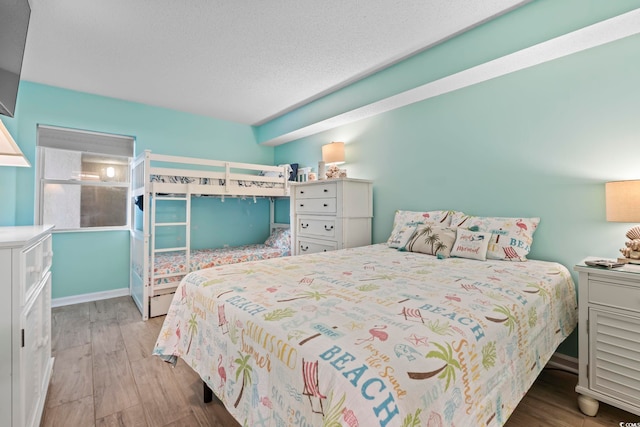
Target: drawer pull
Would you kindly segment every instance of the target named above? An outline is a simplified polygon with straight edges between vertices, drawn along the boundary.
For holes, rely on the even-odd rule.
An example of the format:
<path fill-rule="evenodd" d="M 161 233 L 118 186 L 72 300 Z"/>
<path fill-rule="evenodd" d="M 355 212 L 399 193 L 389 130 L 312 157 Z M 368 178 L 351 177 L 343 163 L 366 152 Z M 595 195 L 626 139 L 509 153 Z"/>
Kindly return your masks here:
<path fill-rule="evenodd" d="M 327 249 L 324 249 L 323 252 L 327 252 Z"/>
<path fill-rule="evenodd" d="M 333 225 L 329 227 L 328 228 L 326 224 L 324 227 L 324 228 L 326 231 L 330 231 L 333 230 L 334 226 Z"/>
<path fill-rule="evenodd" d="M 301 245 L 300 247 L 301 251 L 306 251 L 310 248 L 307 246 L 306 247 Z"/>
<path fill-rule="evenodd" d="M 309 224 L 302 224 L 301 222 L 301 228 L 304 229 L 308 228 Z"/>
<path fill-rule="evenodd" d="M 324 202 L 323 207 L 328 207 L 328 205 L 329 204 L 325 203 Z"/>
<path fill-rule="evenodd" d="M 304 207 L 304 204 L 300 204 L 299 207 Z"/>
<path fill-rule="evenodd" d="M 322 190 L 326 193 L 328 192 L 328 189 L 326 189 Z"/>
<path fill-rule="evenodd" d="M 304 194 L 304 191 L 302 190 L 301 189 L 300 194 Z"/>

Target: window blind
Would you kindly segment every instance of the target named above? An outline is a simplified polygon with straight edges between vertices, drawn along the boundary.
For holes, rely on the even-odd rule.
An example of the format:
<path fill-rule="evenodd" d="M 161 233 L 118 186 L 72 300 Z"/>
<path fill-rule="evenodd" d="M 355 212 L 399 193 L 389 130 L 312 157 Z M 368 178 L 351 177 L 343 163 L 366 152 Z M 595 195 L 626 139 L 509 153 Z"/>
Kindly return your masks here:
<path fill-rule="evenodd" d="M 117 135 L 65 128 L 54 127 L 50 126 L 38 125 L 37 140 L 37 145 L 41 147 L 69 150 L 98 154 L 128 157 L 133 157 L 134 151 L 134 138 L 129 136 Z"/>

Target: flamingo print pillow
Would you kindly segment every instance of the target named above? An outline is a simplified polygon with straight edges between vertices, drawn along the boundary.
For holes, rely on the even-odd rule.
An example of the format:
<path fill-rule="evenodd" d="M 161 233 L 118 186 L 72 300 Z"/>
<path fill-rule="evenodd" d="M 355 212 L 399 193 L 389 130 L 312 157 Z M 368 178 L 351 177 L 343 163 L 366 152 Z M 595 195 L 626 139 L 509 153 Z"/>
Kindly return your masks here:
<path fill-rule="evenodd" d="M 450 223 L 452 211 L 441 210 L 422 212 L 397 210 L 395 214 L 392 232 L 387 242 L 389 247 L 400 248 L 404 246 L 413 233 L 417 226 L 425 224 L 439 225 L 446 228 Z"/>
<path fill-rule="evenodd" d="M 486 255 L 488 259 L 492 259 L 514 261 L 527 261 L 526 257 L 530 251 L 533 243 L 533 235 L 539 224 L 541 218 L 479 217 L 465 214 L 462 212 L 453 212 L 450 227 L 454 229 L 460 227 L 469 229 L 476 226 L 478 231 L 491 232 L 492 236 L 489 243 Z"/>

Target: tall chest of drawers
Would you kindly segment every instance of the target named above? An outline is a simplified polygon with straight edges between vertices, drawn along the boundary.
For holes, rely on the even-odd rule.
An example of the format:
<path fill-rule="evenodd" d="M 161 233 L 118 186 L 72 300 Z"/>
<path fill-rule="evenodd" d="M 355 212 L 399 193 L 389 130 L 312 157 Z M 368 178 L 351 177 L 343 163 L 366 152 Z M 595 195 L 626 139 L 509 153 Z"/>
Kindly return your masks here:
<path fill-rule="evenodd" d="M 372 198 L 372 182 L 367 180 L 345 178 L 296 183 L 292 183 L 291 204 L 292 254 L 299 255 L 367 245 L 371 244 L 371 232 L 373 211 Z"/>
<path fill-rule="evenodd" d="M 0 285 L 2 292 L 0 303 L 0 426 L 27 427 L 39 426 L 53 365 L 51 354 L 51 279 L 52 249 L 51 226 L 24 226 L 22 227 L 0 227 Z"/>

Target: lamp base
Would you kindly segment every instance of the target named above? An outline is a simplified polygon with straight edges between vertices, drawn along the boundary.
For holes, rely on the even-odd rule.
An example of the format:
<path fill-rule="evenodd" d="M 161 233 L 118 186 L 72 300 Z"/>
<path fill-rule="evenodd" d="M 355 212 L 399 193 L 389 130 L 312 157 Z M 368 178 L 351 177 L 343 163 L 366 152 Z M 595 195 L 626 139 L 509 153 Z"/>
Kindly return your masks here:
<path fill-rule="evenodd" d="M 640 265 L 640 259 L 634 259 L 622 257 L 617 258 L 617 262 L 621 263 L 630 264 L 636 264 Z"/>

